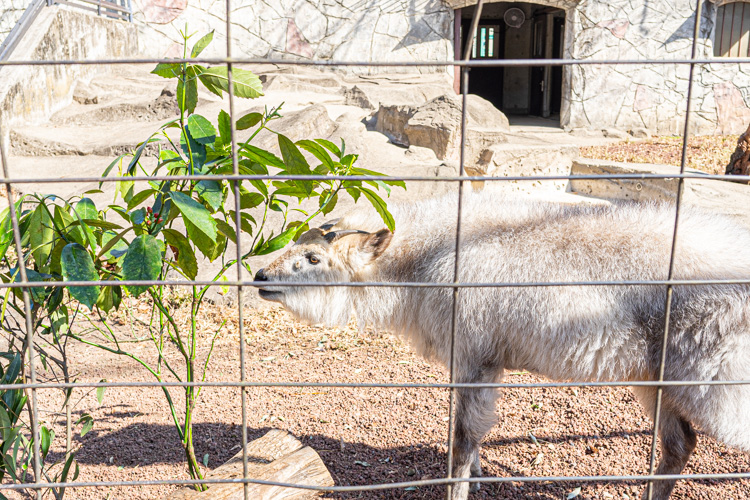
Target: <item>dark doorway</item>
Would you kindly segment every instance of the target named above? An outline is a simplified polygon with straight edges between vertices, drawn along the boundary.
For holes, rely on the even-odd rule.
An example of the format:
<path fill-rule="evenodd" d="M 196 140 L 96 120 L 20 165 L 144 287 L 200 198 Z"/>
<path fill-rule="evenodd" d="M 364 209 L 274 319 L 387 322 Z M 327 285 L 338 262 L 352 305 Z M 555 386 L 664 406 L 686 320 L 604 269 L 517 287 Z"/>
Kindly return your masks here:
<path fill-rule="evenodd" d="M 470 43 L 472 59 L 542 59 L 561 58 L 563 54 L 565 12 L 560 9 L 524 2 L 485 3 L 476 36 L 471 40 L 467 40 L 475 6 L 460 9 L 461 23 L 461 54 Z M 508 115 L 533 115 L 547 117 L 559 114 L 561 107 L 563 75 L 562 67 L 540 66 L 524 67 L 492 67 L 472 68 L 469 74 L 469 92 L 482 96 Z"/>
<path fill-rule="evenodd" d="M 491 19 L 480 21 L 477 30 L 477 35 L 473 41 L 471 59 L 481 60 L 494 59 L 501 59 L 504 53 L 505 25 Z M 504 67 L 478 67 L 472 69 L 470 73 L 470 92 L 481 96 L 493 103 L 498 108 L 502 108 L 503 96 L 503 87 Z M 471 19 L 463 18 L 462 23 L 462 47 L 466 46 L 466 39 L 471 29 Z"/>

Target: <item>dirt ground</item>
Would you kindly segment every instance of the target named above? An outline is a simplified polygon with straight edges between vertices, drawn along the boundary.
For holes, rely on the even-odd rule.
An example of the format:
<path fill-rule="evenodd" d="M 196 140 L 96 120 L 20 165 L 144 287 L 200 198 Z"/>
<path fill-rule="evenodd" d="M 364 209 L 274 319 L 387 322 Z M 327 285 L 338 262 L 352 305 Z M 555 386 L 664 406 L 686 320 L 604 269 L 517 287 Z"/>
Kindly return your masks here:
<path fill-rule="evenodd" d="M 645 163 L 655 163 L 680 166 L 682 153 L 682 137 L 676 136 L 663 136 L 641 141 L 630 141 L 601 146 L 581 147 L 581 156 L 587 158 L 601 159 L 622 162 Z M 734 135 L 696 136 L 688 139 L 686 168 L 698 170 L 713 174 L 724 174 L 730 157 L 737 145 L 738 136 Z"/>
<path fill-rule="evenodd" d="M 359 485 L 441 477 L 445 474 L 448 394 L 445 389 L 253 388 L 248 391 L 248 432 L 251 440 L 274 428 L 286 429 L 319 453 L 338 485 Z M 514 476 L 646 474 L 652 427 L 628 389 L 564 389 L 503 389 L 497 407 L 499 422 L 485 439 L 481 457 L 485 476 Z M 358 331 L 352 326 L 342 330 L 306 326 L 295 322 L 283 310 L 245 310 L 248 381 L 447 382 L 447 372 L 417 357 L 402 341 L 388 334 Z M 96 420 L 93 430 L 79 439 L 80 481 L 148 480 L 162 478 L 187 478 L 180 445 L 160 389 L 109 388 L 100 406 L 93 390 L 75 392 L 75 418 L 88 411 Z M 221 465 L 239 450 L 241 435 L 241 405 L 237 388 L 204 388 L 194 425 L 197 457 L 207 456 L 208 469 Z M 643 485 L 632 483 L 512 483 L 485 484 L 475 498 L 524 499 L 565 499 L 580 487 L 580 499 L 638 499 Z M 217 341 L 207 380 L 239 381 L 239 339 L 235 309 L 209 305 L 200 321 L 199 359 L 206 355 L 212 333 L 227 319 Z M 78 381 L 126 381 L 151 380 L 149 375 L 131 360 L 80 345 L 72 351 Z M 750 455 L 732 450 L 703 435 L 685 473 L 750 472 Z M 750 480 L 734 481 L 680 481 L 673 498 L 698 499 L 750 499 Z M 160 499 L 176 488 L 168 486 L 128 488 L 77 488 L 66 491 L 65 499 Z M 53 453 L 61 453 L 63 417 L 58 413 L 63 398 L 59 391 L 39 390 L 42 420 L 55 424 L 58 437 Z M 431 487 L 328 496 L 330 498 L 443 498 L 444 488 Z M 507 382 L 534 382 L 540 379 L 526 372 L 506 374 Z M 147 343 L 130 344 L 137 355 L 153 361 L 152 350 Z M 135 305 L 136 315 L 145 320 L 147 307 Z"/>

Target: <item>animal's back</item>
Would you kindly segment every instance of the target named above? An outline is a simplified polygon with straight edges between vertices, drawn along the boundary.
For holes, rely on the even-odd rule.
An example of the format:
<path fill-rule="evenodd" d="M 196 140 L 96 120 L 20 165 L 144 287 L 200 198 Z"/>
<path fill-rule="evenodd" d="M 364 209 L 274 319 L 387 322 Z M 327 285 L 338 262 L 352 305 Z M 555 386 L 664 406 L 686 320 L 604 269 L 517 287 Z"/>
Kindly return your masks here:
<path fill-rule="evenodd" d="M 506 368 L 523 368 L 557 379 L 592 380 L 639 380 L 656 378 L 663 329 L 666 287 L 653 285 L 613 286 L 538 286 L 465 288 L 460 291 L 458 355 L 469 366 L 489 363 L 502 352 Z M 592 281 L 642 281 L 667 279 L 675 216 L 674 204 L 567 205 L 499 196 L 492 193 L 472 193 L 463 198 L 459 281 L 477 283 L 532 283 Z M 749 287 L 745 285 L 675 286 L 666 377 L 675 380 L 727 380 L 750 379 Z M 455 195 L 392 207 L 397 226 L 392 243 L 373 271 L 361 279 L 453 283 L 457 207 Z M 727 218 L 687 207 L 681 211 L 675 258 L 674 279 L 750 279 L 750 233 Z M 711 434 L 744 449 L 750 448 L 748 433 L 737 425 L 750 411 L 750 386 L 670 388 L 664 392 L 669 403 Z M 422 353 L 447 363 L 452 295 L 449 289 L 404 290 L 404 310 L 391 326 L 410 336 Z M 383 226 L 376 219 L 356 214 L 341 221 L 342 226 L 373 231 Z"/>

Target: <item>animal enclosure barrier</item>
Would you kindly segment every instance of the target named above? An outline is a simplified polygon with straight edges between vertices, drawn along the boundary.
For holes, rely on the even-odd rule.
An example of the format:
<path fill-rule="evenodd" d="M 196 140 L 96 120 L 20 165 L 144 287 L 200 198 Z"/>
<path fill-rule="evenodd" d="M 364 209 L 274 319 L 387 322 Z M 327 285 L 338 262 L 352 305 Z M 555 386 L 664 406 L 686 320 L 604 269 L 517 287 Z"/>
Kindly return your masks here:
<path fill-rule="evenodd" d="M 0 490 L 34 489 L 41 498 L 42 488 L 72 488 L 233 483 L 271 485 L 337 493 L 366 492 L 427 486 L 445 485 L 449 499 L 452 489 L 459 483 L 543 482 L 552 481 L 570 483 L 635 481 L 648 485 L 647 497 L 651 498 L 653 486 L 659 481 L 676 479 L 680 481 L 750 479 L 750 472 L 656 475 L 658 431 L 662 410 L 662 390 L 666 387 L 749 385 L 750 380 L 664 380 L 670 321 L 674 287 L 750 284 L 750 276 L 727 279 L 674 279 L 675 243 L 679 235 L 683 187 L 686 179 L 726 179 L 725 175 L 700 175 L 687 173 L 685 167 L 688 135 L 690 127 L 692 87 L 696 69 L 702 65 L 749 63 L 750 58 L 701 59 L 697 57 L 696 45 L 699 34 L 703 0 L 697 1 L 691 58 L 667 60 L 481 59 L 471 60 L 471 46 L 454 61 L 443 63 L 433 61 L 378 63 L 369 61 L 261 60 L 236 57 L 232 42 L 232 1 L 226 0 L 226 58 L 80 60 L 52 61 L 2 61 L 0 66 L 75 65 L 104 65 L 196 62 L 210 64 L 224 64 L 228 67 L 229 109 L 231 128 L 232 173 L 219 175 L 182 175 L 79 177 L 35 179 L 9 176 L 8 144 L 0 141 L 0 153 L 16 252 L 22 256 L 21 234 L 14 204 L 13 184 L 70 183 L 108 183 L 166 181 L 227 181 L 233 184 L 235 211 L 240 214 L 240 182 L 269 179 L 366 181 L 374 178 L 366 175 L 350 176 L 296 175 L 272 176 L 263 174 L 251 175 L 240 172 L 236 135 L 233 69 L 237 64 L 276 64 L 282 66 L 302 65 L 323 68 L 351 66 L 372 67 L 457 67 L 462 81 L 461 153 L 458 176 L 442 177 L 437 180 L 455 186 L 458 198 L 453 279 L 451 283 L 425 282 L 330 282 L 324 286 L 353 288 L 364 287 L 438 288 L 452 291 L 450 383 L 388 383 L 298 382 L 288 381 L 260 382 L 246 379 L 245 337 L 243 315 L 243 296 L 267 283 L 243 279 L 241 231 L 242 220 L 237 216 L 235 234 L 237 279 L 221 282 L 194 280 L 46 281 L 41 285 L 29 278 L 24 266 L 18 266 L 20 279 L 14 282 L 0 284 L 1 289 L 15 288 L 22 290 L 27 322 L 25 326 L 31 349 L 27 384 L 0 384 L 0 390 L 22 389 L 29 391 L 32 408 L 31 434 L 39 434 L 38 391 L 45 389 L 88 390 L 102 388 L 217 387 L 234 388 L 242 399 L 242 445 L 245 450 L 248 440 L 248 418 L 246 410 L 246 388 L 254 387 L 325 388 L 376 388 L 386 390 L 410 388 L 449 392 L 446 477 L 390 483 L 321 487 L 254 479 L 249 473 L 247 452 L 243 457 L 243 477 L 234 479 L 187 479 L 157 478 L 147 481 L 93 481 L 61 483 L 46 482 L 40 472 L 40 439 L 34 439 L 34 482 L 25 484 L 1 484 Z M 611 174 L 601 175 L 469 176 L 464 174 L 469 80 L 471 68 L 545 66 L 558 67 L 588 64 L 636 66 L 647 64 L 689 66 L 689 76 L 680 174 Z M 513 181 L 598 180 L 630 179 L 645 182 L 677 178 L 676 207 L 668 275 L 662 280 L 620 281 L 460 282 L 460 256 L 463 236 L 461 227 L 464 186 L 471 182 L 499 183 Z M 239 352 L 240 380 L 201 382 L 152 382 L 130 381 L 87 383 L 39 383 L 35 372 L 34 329 L 31 324 L 30 294 L 36 289 L 47 287 L 94 287 L 124 286 L 222 286 L 236 288 L 239 331 Z M 460 293 L 467 289 L 500 287 L 572 287 L 610 286 L 615 287 L 651 286 L 665 287 L 665 314 L 657 380 L 610 382 L 573 381 L 525 384 L 517 383 L 493 383 L 469 384 L 456 382 L 454 357 Z M 453 469 L 455 394 L 458 388 L 541 388 L 624 387 L 655 388 L 654 422 L 648 474 L 593 476 L 511 476 L 456 478 Z M 435 182 L 436 178 L 428 176 L 384 176 L 378 181 Z M 473 16 L 470 33 L 476 33 L 484 1 L 479 0 Z M 283 286 L 304 287 L 321 285 L 302 282 L 286 282 Z M 732 176 L 733 180 L 750 178 Z"/>

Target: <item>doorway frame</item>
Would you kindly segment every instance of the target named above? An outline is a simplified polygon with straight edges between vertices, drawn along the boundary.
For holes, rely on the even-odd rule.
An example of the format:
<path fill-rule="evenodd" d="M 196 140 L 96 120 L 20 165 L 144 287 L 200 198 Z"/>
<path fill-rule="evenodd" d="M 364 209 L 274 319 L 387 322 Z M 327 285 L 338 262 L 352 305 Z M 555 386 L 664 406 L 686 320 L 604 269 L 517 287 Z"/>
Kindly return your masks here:
<path fill-rule="evenodd" d="M 496 3 L 527 3 L 559 9 L 564 13 L 565 26 L 563 31 L 562 54 L 562 59 L 572 59 L 572 42 L 574 33 L 576 8 L 579 0 L 528 0 L 524 2 L 509 2 L 505 0 L 486 0 L 485 4 Z M 559 127 L 568 128 L 570 121 L 570 111 L 572 95 L 571 81 L 573 67 L 569 65 L 562 65 L 561 97 L 559 117 Z M 445 0 L 448 6 L 454 10 L 453 27 L 454 60 L 460 60 L 464 57 L 461 51 L 461 38 L 460 34 L 461 18 L 463 8 L 475 6 L 479 0 Z M 454 66 L 454 91 L 460 95 L 461 83 L 461 66 Z M 545 107 L 551 110 L 551 92 L 547 92 Z M 547 43 L 552 43 L 553 32 L 547 38 Z"/>

